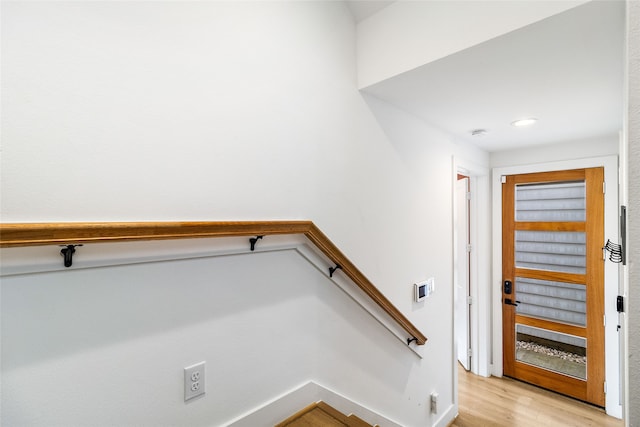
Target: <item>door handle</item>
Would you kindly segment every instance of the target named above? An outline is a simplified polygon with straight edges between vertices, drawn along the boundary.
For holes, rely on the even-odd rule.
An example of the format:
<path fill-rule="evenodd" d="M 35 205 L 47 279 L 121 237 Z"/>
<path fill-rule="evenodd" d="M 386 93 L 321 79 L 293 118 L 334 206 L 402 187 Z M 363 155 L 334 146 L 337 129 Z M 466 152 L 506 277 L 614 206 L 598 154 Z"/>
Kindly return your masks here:
<path fill-rule="evenodd" d="M 504 301 L 505 304 L 508 305 L 512 305 L 517 307 L 521 302 L 516 300 L 515 303 L 510 299 L 508 298 L 507 297 Z"/>

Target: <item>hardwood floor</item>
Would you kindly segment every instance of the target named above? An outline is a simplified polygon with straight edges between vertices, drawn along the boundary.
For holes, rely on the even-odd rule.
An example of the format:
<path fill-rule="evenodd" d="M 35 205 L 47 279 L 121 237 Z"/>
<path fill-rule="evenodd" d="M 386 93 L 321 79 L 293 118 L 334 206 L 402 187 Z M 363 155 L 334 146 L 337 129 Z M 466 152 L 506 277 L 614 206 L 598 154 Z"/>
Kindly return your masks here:
<path fill-rule="evenodd" d="M 566 427 L 570 426 L 581 427 L 624 427 L 623 421 L 606 415 L 603 410 L 570 398 L 514 380 L 506 378 L 485 378 L 468 373 L 460 366 L 459 371 L 459 416 L 450 427 Z"/>

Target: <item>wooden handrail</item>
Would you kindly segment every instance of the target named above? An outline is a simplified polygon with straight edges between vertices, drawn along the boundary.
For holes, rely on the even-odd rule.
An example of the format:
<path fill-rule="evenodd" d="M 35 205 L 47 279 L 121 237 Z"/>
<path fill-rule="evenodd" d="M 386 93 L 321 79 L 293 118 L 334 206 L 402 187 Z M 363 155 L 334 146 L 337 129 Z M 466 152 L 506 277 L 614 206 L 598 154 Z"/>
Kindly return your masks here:
<path fill-rule="evenodd" d="M 312 221 L 243 221 L 241 222 L 104 222 L 74 223 L 0 223 L 0 246 L 5 248 L 16 247 L 50 245 L 61 245 L 132 241 L 160 240 L 271 235 L 303 234 L 330 260 L 341 267 L 341 271 L 361 289 L 408 333 L 421 346 L 428 340 L 355 266 Z"/>

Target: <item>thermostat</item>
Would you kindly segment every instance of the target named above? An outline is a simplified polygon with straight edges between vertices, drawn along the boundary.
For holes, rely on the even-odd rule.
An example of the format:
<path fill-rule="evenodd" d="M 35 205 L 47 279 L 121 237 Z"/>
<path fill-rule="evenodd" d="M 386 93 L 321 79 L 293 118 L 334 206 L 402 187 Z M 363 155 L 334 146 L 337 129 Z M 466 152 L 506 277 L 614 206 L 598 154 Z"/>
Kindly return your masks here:
<path fill-rule="evenodd" d="M 421 302 L 433 292 L 434 288 L 434 280 L 435 279 L 431 278 L 424 281 L 414 284 L 414 298 L 416 302 Z"/>

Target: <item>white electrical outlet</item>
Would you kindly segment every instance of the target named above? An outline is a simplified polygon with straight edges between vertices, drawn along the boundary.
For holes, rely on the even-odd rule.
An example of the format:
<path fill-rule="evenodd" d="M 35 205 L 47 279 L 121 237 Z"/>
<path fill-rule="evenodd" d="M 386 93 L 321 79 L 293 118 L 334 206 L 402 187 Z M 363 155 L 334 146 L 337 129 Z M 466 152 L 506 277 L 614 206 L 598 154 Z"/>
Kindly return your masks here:
<path fill-rule="evenodd" d="M 204 361 L 197 364 L 184 368 L 184 397 L 185 401 L 192 399 L 205 393 L 205 363 Z"/>
<path fill-rule="evenodd" d="M 437 413 L 438 411 L 438 399 L 439 395 L 437 392 L 433 392 L 430 396 L 430 403 L 431 407 L 430 408 L 432 413 Z"/>

